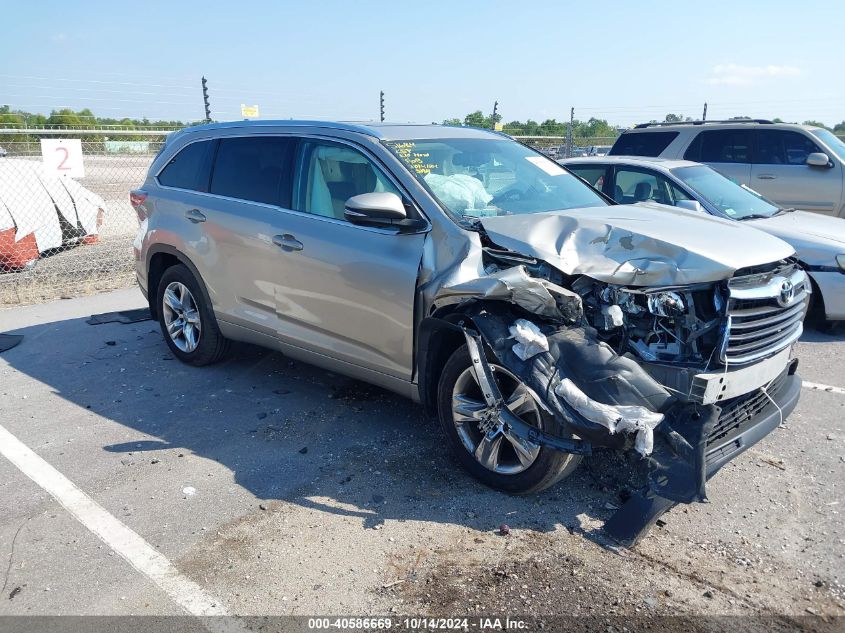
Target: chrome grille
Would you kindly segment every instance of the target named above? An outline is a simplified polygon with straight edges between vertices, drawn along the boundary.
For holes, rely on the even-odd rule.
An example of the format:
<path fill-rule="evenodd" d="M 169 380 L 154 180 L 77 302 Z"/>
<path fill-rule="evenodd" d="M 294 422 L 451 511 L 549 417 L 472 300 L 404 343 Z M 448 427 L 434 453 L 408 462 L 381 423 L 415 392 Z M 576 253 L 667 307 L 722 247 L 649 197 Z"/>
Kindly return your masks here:
<path fill-rule="evenodd" d="M 782 350 L 800 337 L 803 330 L 803 319 L 809 303 L 811 287 L 805 272 L 793 265 L 785 265 L 770 272 L 736 277 L 730 281 L 727 311 L 727 325 L 722 347 L 721 359 L 723 363 L 730 365 L 749 363 Z"/>

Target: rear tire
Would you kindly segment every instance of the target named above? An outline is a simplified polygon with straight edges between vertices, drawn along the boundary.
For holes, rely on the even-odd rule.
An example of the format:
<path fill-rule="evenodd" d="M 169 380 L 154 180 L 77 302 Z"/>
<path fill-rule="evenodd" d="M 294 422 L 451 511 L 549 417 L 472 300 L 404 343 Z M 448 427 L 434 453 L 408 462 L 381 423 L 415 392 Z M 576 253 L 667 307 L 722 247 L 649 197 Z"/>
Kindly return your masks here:
<path fill-rule="evenodd" d="M 221 333 L 210 305 L 206 301 L 199 283 L 189 269 L 181 263 L 167 268 L 161 278 L 156 292 L 157 309 L 161 330 L 167 344 L 173 354 L 182 362 L 196 366 L 210 365 L 219 361 L 226 355 L 229 349 L 229 342 Z"/>
<path fill-rule="evenodd" d="M 480 408 L 485 406 L 471 370 L 471 359 L 467 346 L 463 345 L 453 353 L 445 365 L 439 381 L 437 399 L 440 425 L 449 445 L 461 465 L 474 477 L 489 487 L 515 494 L 530 494 L 546 489 L 571 474 L 580 462 L 581 456 L 562 452 L 543 446 L 516 444 L 504 435 L 499 435 L 496 456 L 491 458 L 494 450 L 491 442 L 480 428 L 486 423 Z M 560 435 L 562 431 L 559 424 L 541 408 L 513 374 L 491 359 L 490 366 L 510 409 L 525 421 L 546 431 Z"/>

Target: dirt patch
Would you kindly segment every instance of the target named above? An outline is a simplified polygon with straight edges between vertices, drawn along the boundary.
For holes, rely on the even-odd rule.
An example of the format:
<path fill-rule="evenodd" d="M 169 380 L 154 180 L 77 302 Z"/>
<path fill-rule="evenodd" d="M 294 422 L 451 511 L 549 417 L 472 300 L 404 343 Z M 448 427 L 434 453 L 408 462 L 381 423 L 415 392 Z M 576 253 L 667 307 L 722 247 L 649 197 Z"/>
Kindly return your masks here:
<path fill-rule="evenodd" d="M 598 541 L 599 534 L 578 535 L 562 530 L 551 535 L 519 530 L 503 537 L 494 533 L 475 536 L 451 547 L 436 549 L 428 555 L 425 573 L 384 591 L 402 597 L 407 610 L 442 616 L 462 614 L 478 617 L 493 613 L 526 618 L 573 616 L 582 618 L 568 623 L 568 630 L 591 630 L 596 623 L 582 617 L 602 613 L 603 629 L 614 622 L 631 622 L 641 619 L 661 619 L 661 630 L 712 630 L 713 622 L 701 618 L 700 614 L 712 614 L 734 619 L 734 630 L 814 631 L 835 630 L 845 613 L 834 599 L 822 590 L 806 595 L 807 612 L 796 616 L 784 615 L 771 608 L 761 596 L 783 595 L 783 588 L 769 578 L 754 578 L 758 592 L 753 593 L 732 587 L 719 571 L 691 564 L 677 566 L 637 551 L 619 550 Z M 696 619 L 679 617 L 697 615 Z"/>
<path fill-rule="evenodd" d="M 135 276 L 131 237 L 107 237 L 93 244 L 81 244 L 67 247 L 62 251 L 47 255 L 36 261 L 32 267 L 21 271 L 0 273 L 0 307 L 50 302 L 54 300 L 85 296 L 101 292 L 129 287 L 135 284 Z"/>

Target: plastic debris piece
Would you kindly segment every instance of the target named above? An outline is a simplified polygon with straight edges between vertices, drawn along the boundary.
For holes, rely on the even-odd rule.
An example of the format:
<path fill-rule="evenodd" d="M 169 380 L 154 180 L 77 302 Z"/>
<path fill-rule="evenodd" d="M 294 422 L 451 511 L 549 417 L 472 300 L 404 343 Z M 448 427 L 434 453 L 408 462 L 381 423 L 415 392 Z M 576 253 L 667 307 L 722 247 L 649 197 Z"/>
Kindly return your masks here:
<path fill-rule="evenodd" d="M 544 352 L 549 350 L 548 341 L 546 337 L 535 324 L 525 319 L 517 319 L 509 329 L 511 335 L 517 342 L 512 348 L 514 353 L 522 360 L 525 361 L 539 353 Z"/>
<path fill-rule="evenodd" d="M 635 444 L 635 450 L 644 456 L 651 454 L 653 447 L 653 430 L 664 418 L 663 414 L 651 411 L 644 407 L 638 406 L 609 405 L 597 402 L 591 399 L 568 378 L 564 378 L 555 388 L 555 393 L 562 398 L 588 420 L 606 427 L 611 434 L 618 432 L 636 433 Z"/>
<path fill-rule="evenodd" d="M 196 488 L 191 486 L 187 486 L 182 489 L 182 493 L 187 496 L 192 496 L 196 494 Z"/>
<path fill-rule="evenodd" d="M 620 327 L 624 324 L 622 308 L 618 305 L 612 305 L 607 307 L 607 314 L 610 318 L 612 323 L 615 327 Z"/>
<path fill-rule="evenodd" d="M 86 322 L 91 325 L 96 325 L 114 322 L 124 324 L 129 324 L 153 319 L 152 318 L 149 308 L 141 308 L 139 309 L 104 313 L 91 316 Z"/>

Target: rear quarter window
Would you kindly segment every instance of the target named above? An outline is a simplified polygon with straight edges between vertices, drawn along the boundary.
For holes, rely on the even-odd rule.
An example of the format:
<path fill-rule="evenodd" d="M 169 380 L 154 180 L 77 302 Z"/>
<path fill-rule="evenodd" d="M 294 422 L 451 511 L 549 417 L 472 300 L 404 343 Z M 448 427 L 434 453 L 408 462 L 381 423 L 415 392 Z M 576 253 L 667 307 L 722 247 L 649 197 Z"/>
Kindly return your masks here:
<path fill-rule="evenodd" d="M 679 132 L 669 131 L 656 131 L 652 132 L 641 132 L 622 134 L 614 144 L 608 155 L 621 155 L 651 157 L 658 157 L 669 145 L 678 136 Z"/>
<path fill-rule="evenodd" d="M 206 191 L 208 184 L 208 160 L 212 141 L 199 141 L 187 145 L 174 156 L 161 171 L 158 176 L 158 182 L 164 186 L 197 191 Z"/>

